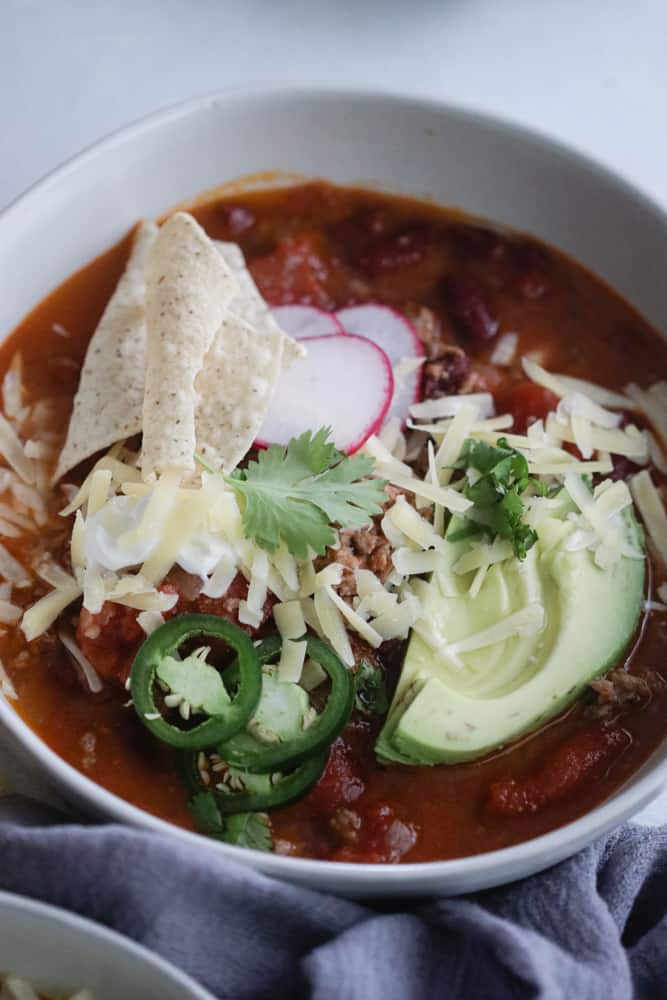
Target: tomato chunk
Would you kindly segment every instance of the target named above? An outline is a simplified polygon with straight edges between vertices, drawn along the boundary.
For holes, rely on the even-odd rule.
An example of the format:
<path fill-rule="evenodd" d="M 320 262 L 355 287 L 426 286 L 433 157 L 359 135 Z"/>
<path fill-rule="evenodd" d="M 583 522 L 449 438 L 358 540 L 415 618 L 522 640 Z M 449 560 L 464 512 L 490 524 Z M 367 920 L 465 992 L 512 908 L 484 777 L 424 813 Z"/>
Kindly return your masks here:
<path fill-rule="evenodd" d="M 579 791 L 587 785 L 603 776 L 611 765 L 632 742 L 632 738 L 626 730 L 599 725 L 595 725 L 583 730 L 561 744 L 536 773 L 523 778 L 495 782 L 490 786 L 487 802 L 488 810 L 497 816 L 515 816 L 531 813 L 536 813 L 548 805 L 559 801 Z"/>
<path fill-rule="evenodd" d="M 138 610 L 106 601 L 99 613 L 93 614 L 83 608 L 81 612 L 77 632 L 77 641 L 82 651 L 99 674 L 106 679 L 124 682 L 129 674 L 135 656 L 146 635 L 137 621 Z M 173 579 L 159 587 L 163 593 L 177 593 L 180 599 L 171 610 L 165 613 L 165 619 L 188 612 L 208 614 L 226 618 L 243 628 L 253 636 L 257 630 L 238 621 L 240 602 L 248 597 L 248 582 L 238 573 L 226 593 L 220 598 L 211 598 L 199 593 L 202 583 L 200 579 L 179 571 L 173 574 Z M 275 599 L 269 596 L 263 606 L 260 627 L 268 618 Z"/>
<path fill-rule="evenodd" d="M 392 806 L 384 802 L 379 802 L 357 813 L 357 823 L 352 835 L 345 838 L 345 842 L 332 856 L 335 861 L 379 864 L 384 863 L 395 863 L 414 846 L 417 838 L 417 831 L 415 827 L 398 819 Z"/>
<path fill-rule="evenodd" d="M 77 641 L 82 652 L 101 676 L 107 680 L 116 680 L 122 683 L 126 680 L 136 653 L 146 636 L 137 622 L 138 613 L 135 609 L 109 602 L 105 602 L 99 613 L 93 614 L 82 607 L 77 630 Z"/>
<path fill-rule="evenodd" d="M 343 738 L 339 737 L 332 746 L 327 766 L 318 783 L 308 797 L 308 803 L 314 811 L 327 815 L 333 813 L 336 808 L 353 802 L 363 794 L 365 786 L 356 766 L 353 751 Z"/>
<path fill-rule="evenodd" d="M 545 419 L 549 412 L 554 411 L 558 404 L 558 397 L 551 391 L 530 381 L 525 380 L 517 383 L 508 390 L 504 388 L 498 395 L 497 401 L 500 412 L 509 412 L 514 418 L 513 432 L 518 433 L 524 433 L 531 424 L 541 419 Z"/>
<path fill-rule="evenodd" d="M 329 254 L 321 235 L 306 233 L 298 236 L 280 241 L 273 252 L 250 262 L 250 270 L 264 298 L 273 305 L 300 303 L 313 305 L 332 310 L 336 304 L 333 287 L 339 262 Z"/>

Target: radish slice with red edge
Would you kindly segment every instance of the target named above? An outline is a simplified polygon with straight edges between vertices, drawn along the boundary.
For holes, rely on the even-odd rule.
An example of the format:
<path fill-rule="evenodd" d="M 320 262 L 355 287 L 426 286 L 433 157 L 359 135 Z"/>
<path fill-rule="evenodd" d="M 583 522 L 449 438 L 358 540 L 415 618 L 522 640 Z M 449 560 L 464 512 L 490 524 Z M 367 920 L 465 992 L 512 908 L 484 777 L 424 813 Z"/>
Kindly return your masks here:
<path fill-rule="evenodd" d="M 256 442 L 260 448 L 272 443 L 287 444 L 291 438 L 309 430 L 314 432 L 324 426 L 332 427 L 332 438 L 338 450 L 351 454 L 358 450 L 382 425 L 393 396 L 394 384 L 392 367 L 385 352 L 370 340 L 355 335 L 340 334 L 302 339 L 308 356 L 297 361 L 282 374 Z"/>
<path fill-rule="evenodd" d="M 343 327 L 334 314 L 314 306 L 296 304 L 274 307 L 272 311 L 273 315 L 281 329 L 287 334 L 295 339 L 300 340 L 304 338 L 319 337 L 344 333 Z"/>
<path fill-rule="evenodd" d="M 404 359 L 421 358 L 424 354 L 423 345 L 411 323 L 402 315 L 390 307 L 377 304 L 366 304 L 345 308 L 337 311 L 335 315 L 347 333 L 365 337 L 371 340 L 385 352 L 394 368 Z M 420 366 L 396 381 L 396 390 L 386 418 L 398 417 L 403 424 L 408 419 L 410 406 L 419 400 L 422 379 Z"/>

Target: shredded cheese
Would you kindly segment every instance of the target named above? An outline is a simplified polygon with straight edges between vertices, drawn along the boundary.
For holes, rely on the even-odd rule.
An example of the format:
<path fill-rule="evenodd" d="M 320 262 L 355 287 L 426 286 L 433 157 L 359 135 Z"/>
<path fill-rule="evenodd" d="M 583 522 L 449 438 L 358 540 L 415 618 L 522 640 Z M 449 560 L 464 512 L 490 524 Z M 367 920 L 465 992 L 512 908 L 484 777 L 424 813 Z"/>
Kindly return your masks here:
<path fill-rule="evenodd" d="M 652 481 L 650 474 L 647 470 L 643 470 L 630 479 L 630 488 L 632 496 L 644 522 L 651 541 L 663 564 L 667 567 L 667 514 L 660 494 Z"/>
<path fill-rule="evenodd" d="M 301 686 L 308 692 L 314 690 L 322 684 L 328 676 L 322 667 L 312 659 L 306 659 L 304 664 L 300 681 Z"/>
<path fill-rule="evenodd" d="M 76 666 L 89 691 L 94 694 L 99 693 L 103 688 L 103 684 L 98 674 L 90 662 L 85 656 L 80 648 L 73 638 L 63 629 L 58 632 L 59 639 L 70 655 Z"/>
<path fill-rule="evenodd" d="M 436 534 L 431 523 L 421 516 L 413 507 L 409 505 L 404 496 L 399 495 L 393 505 L 389 510 L 386 517 L 405 537 L 415 542 L 417 546 L 423 549 L 435 548 L 442 549 L 445 543 L 442 537 Z M 466 508 L 472 504 L 466 500 Z"/>
<path fill-rule="evenodd" d="M 35 483 L 35 464 L 33 460 L 27 457 L 22 444 L 10 423 L 0 414 L 0 452 L 17 474 L 26 484 L 31 485 Z"/>
<path fill-rule="evenodd" d="M 322 632 L 344 664 L 349 667 L 354 666 L 355 661 L 348 636 L 340 612 L 330 597 L 329 589 L 326 587 L 316 592 L 314 598 L 314 607 Z"/>
<path fill-rule="evenodd" d="M 4 546 L 0 543 L 0 576 L 6 581 L 10 582 L 18 587 L 25 587 L 30 585 L 30 578 L 27 572 L 20 562 L 14 558 Z"/>
<path fill-rule="evenodd" d="M 637 409 L 636 405 L 627 396 L 617 393 L 585 380 L 566 375 L 549 373 L 531 358 L 525 355 L 522 359 L 522 366 L 525 373 L 531 381 L 548 389 L 561 398 L 573 392 L 578 392 L 589 397 L 594 402 L 604 407 L 608 407 L 612 409 Z"/>
<path fill-rule="evenodd" d="M 491 364 L 503 367 L 508 367 L 513 363 L 519 343 L 519 337 L 517 333 L 513 332 L 505 332 L 498 340 L 489 360 Z"/>
<path fill-rule="evenodd" d="M 378 648 L 382 642 L 382 637 L 377 630 L 372 627 L 365 621 L 363 617 L 348 604 L 334 591 L 332 587 L 328 586 L 325 589 L 330 599 L 342 616 L 355 631 L 373 648 Z"/>
<path fill-rule="evenodd" d="M 301 605 L 298 600 L 294 600 L 288 602 L 276 604 L 273 608 L 273 615 L 278 631 L 283 639 L 296 640 L 305 634 L 306 630 L 306 626 Z"/>
<path fill-rule="evenodd" d="M 163 614 L 157 611 L 141 611 L 137 617 L 137 622 L 146 635 L 150 635 L 159 627 L 164 624 L 165 620 Z"/>
<path fill-rule="evenodd" d="M 307 647 L 307 641 L 301 641 L 297 642 L 287 638 L 283 638 L 281 653 L 278 664 L 277 671 L 278 677 L 281 682 L 288 683 L 299 683 L 302 673 L 306 655 Z"/>
<path fill-rule="evenodd" d="M 27 641 L 32 641 L 46 631 L 69 605 L 81 595 L 82 591 L 78 582 L 72 577 L 68 577 L 67 581 L 61 582 L 56 589 L 43 597 L 24 612 L 21 627 Z"/>
<path fill-rule="evenodd" d="M 461 395 L 450 395 L 414 404 L 410 407 L 410 413 L 412 417 L 429 419 L 455 416 L 464 406 L 473 405 L 477 408 L 479 416 L 483 418 L 489 418 L 494 416 L 495 410 L 493 398 L 490 393 L 473 393 Z"/>
<path fill-rule="evenodd" d="M 103 469 L 97 469 L 92 473 L 86 512 L 87 517 L 91 517 L 104 506 L 108 498 L 112 480 L 112 474 L 110 469 L 105 468 Z"/>
<path fill-rule="evenodd" d="M 1 660 L 0 661 L 0 691 L 7 699 L 18 700 L 18 695 L 13 683 L 6 670 Z"/>

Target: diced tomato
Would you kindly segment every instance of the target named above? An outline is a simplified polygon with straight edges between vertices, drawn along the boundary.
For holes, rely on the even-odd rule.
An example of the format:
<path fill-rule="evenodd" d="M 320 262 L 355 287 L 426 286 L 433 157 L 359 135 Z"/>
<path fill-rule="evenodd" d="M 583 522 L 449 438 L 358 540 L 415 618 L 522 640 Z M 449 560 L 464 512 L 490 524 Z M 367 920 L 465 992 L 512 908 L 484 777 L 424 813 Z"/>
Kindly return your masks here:
<path fill-rule="evenodd" d="M 488 811 L 501 816 L 516 816 L 529 813 L 536 813 L 549 804 L 557 802 L 581 790 L 587 785 L 604 776 L 612 764 L 631 743 L 633 739 L 626 730 L 597 724 L 582 730 L 560 745 L 535 774 L 522 778 L 499 781 L 490 786 L 487 803 Z"/>
<path fill-rule="evenodd" d="M 134 657 L 146 635 L 137 622 L 138 612 L 134 609 L 106 601 L 99 613 L 94 614 L 82 608 L 77 631 L 77 641 L 83 653 L 101 676 L 106 679 L 124 682 L 129 674 Z"/>
<path fill-rule="evenodd" d="M 470 370 L 470 374 L 474 376 L 474 392 L 489 392 L 495 396 L 500 390 L 500 388 L 505 380 L 505 375 L 497 366 L 478 361 L 473 361 Z"/>
<path fill-rule="evenodd" d="M 282 240 L 271 254 L 251 260 L 249 267 L 264 298 L 273 305 L 297 303 L 309 304 L 328 309 L 334 308 L 336 303 L 332 287 L 340 264 L 328 251 L 321 235 L 307 233 L 288 239 Z"/>
<path fill-rule="evenodd" d="M 332 746 L 327 766 L 317 785 L 308 796 L 308 804 L 315 811 L 330 815 L 337 808 L 355 801 L 364 791 L 365 786 L 356 766 L 352 749 L 342 738 L 338 738 Z"/>
<path fill-rule="evenodd" d="M 344 844 L 333 855 L 333 860 L 361 863 L 396 863 L 414 845 L 417 835 L 415 828 L 397 819 L 394 809 L 387 803 L 379 802 L 360 812 L 360 821 L 359 828 L 353 840 Z"/>
<path fill-rule="evenodd" d="M 82 608 L 77 631 L 77 641 L 82 651 L 99 674 L 106 679 L 124 682 L 129 674 L 133 660 L 146 635 L 137 622 L 138 611 L 120 604 L 106 602 L 99 613 L 93 614 Z M 211 598 L 195 591 L 202 583 L 197 578 L 179 572 L 174 574 L 172 580 L 163 584 L 159 589 L 164 593 L 176 593 L 180 595 L 177 604 L 163 616 L 167 619 L 188 612 L 207 614 L 227 618 L 252 635 L 256 634 L 256 629 L 238 622 L 239 603 L 248 597 L 248 583 L 241 574 L 237 574 L 226 594 L 220 598 Z M 268 620 L 275 598 L 267 597 L 262 612 L 261 625 Z"/>
<path fill-rule="evenodd" d="M 556 409 L 558 402 L 558 397 L 549 390 L 530 381 L 525 380 L 516 383 L 508 390 L 504 387 L 497 395 L 496 400 L 499 412 L 509 412 L 514 418 L 513 432 L 518 433 L 524 433 L 531 424 L 541 419 L 545 419 L 548 413 Z"/>

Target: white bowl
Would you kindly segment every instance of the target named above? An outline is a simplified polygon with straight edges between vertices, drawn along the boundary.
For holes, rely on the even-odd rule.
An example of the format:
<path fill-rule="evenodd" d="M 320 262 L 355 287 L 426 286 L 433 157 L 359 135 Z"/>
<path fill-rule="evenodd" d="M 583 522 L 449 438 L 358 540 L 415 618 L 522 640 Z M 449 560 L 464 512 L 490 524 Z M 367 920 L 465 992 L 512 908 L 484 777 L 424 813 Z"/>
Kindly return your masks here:
<path fill-rule="evenodd" d="M 96 1000 L 116 1000 L 123 996 L 138 1000 L 213 1000 L 212 995 L 164 960 L 107 928 L 57 908 L 12 894 L 0 893 L 0 974 L 11 973 L 26 979 L 37 989 L 51 996 L 69 996 L 85 987 L 92 990 Z"/>
<path fill-rule="evenodd" d="M 349 182 L 369 183 L 438 201 L 533 234 L 566 251 L 610 283 L 657 326 L 667 315 L 667 216 L 631 186 L 585 158 L 545 138 L 519 128 L 431 101 L 350 90 L 281 89 L 224 94 L 202 98 L 153 116 L 93 146 L 29 190 L 0 216 L 0 331 L 3 336 L 53 287 L 123 235 L 138 217 L 154 215 L 234 178 L 272 169 Z M 457 860 L 397 866 L 356 865 L 287 858 L 209 842 L 211 848 L 277 877 L 352 896 L 466 892 L 507 882 L 545 868 L 569 856 L 640 809 L 659 792 L 667 776 L 667 749 L 665 745 L 617 794 L 580 819 L 543 836 L 503 850 Z M 0 721 L 66 798 L 89 813 L 172 833 L 201 848 L 202 839 L 173 827 L 114 796 L 65 763 L 0 698 Z"/>

